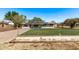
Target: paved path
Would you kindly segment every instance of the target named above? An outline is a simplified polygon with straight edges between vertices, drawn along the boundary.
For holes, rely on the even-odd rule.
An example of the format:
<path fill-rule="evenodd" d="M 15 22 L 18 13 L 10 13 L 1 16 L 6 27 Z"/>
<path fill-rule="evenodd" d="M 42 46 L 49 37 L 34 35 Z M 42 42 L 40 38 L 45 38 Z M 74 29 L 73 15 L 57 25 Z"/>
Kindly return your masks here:
<path fill-rule="evenodd" d="M 0 43 L 8 42 L 16 38 L 17 36 L 18 35 L 23 33 L 24 32 L 29 30 L 29 28 L 24 28 L 22 29 L 12 30 L 10 31 L 0 32 Z"/>

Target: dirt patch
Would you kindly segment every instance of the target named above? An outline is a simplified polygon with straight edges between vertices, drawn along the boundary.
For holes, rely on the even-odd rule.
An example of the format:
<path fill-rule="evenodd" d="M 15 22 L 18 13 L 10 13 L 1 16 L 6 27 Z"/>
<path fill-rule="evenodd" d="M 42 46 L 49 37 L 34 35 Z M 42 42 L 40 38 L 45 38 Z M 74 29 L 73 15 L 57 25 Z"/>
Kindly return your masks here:
<path fill-rule="evenodd" d="M 64 41 L 63 42 L 61 41 L 55 41 L 53 42 L 46 42 L 32 43 L 6 43 L 2 45 L 1 43 L 0 48 L 0 49 L 7 50 L 79 50 L 79 42 L 75 41 L 66 41 L 68 42 Z M 2 46 L 4 47 L 1 47 Z"/>
<path fill-rule="evenodd" d="M 0 24 L 0 32 L 12 30 L 16 29 L 14 27 L 10 25 L 5 25 L 3 28 Z"/>

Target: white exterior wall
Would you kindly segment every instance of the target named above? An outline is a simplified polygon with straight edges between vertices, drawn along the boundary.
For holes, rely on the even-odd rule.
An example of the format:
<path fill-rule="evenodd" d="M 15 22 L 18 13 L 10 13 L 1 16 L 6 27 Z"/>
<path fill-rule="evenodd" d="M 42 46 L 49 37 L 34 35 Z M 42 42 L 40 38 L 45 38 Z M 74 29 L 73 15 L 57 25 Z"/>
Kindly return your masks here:
<path fill-rule="evenodd" d="M 52 25 L 54 26 L 42 26 L 42 28 L 56 28 L 57 26 L 57 24 Z"/>

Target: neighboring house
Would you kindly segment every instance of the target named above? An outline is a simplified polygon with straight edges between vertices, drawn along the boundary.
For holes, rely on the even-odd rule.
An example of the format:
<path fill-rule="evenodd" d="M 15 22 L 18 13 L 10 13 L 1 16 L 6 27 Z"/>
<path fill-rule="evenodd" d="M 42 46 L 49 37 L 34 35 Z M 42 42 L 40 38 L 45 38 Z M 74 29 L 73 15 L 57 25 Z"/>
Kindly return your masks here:
<path fill-rule="evenodd" d="M 0 28 L 2 27 L 6 28 L 4 27 L 11 27 L 15 24 L 13 23 L 12 22 L 7 20 L 4 20 L 0 22 Z"/>
<path fill-rule="evenodd" d="M 3 20 L 3 23 L 6 24 L 10 25 L 14 25 L 14 23 L 12 21 L 8 20 Z"/>

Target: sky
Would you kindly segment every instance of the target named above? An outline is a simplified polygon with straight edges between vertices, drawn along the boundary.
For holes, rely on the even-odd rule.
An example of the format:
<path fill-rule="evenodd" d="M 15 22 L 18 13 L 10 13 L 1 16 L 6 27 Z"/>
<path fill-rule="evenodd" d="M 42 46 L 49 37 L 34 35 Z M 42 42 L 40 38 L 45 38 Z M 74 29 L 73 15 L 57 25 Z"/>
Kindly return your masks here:
<path fill-rule="evenodd" d="M 69 18 L 75 18 L 79 17 L 79 8 L 0 8 L 0 20 L 3 20 L 4 19 L 4 15 L 9 11 L 15 11 L 19 13 L 20 14 L 27 16 L 27 19 L 32 19 L 34 17 L 39 17 L 43 19 L 43 20 L 48 22 L 49 21 L 62 22 L 66 19 Z"/>

